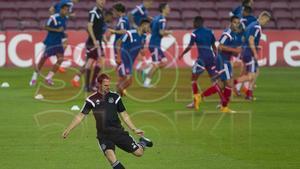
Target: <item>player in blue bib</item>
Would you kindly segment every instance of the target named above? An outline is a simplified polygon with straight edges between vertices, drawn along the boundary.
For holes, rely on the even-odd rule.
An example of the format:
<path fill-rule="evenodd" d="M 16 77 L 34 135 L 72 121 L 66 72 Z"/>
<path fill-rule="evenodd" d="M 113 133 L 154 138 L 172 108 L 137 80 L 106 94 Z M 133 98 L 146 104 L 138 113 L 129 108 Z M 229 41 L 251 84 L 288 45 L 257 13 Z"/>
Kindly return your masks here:
<path fill-rule="evenodd" d="M 123 96 L 126 92 L 126 88 L 128 88 L 132 83 L 132 71 L 135 60 L 139 55 L 143 57 L 145 55 L 144 52 L 144 47 L 146 39 L 146 33 L 150 33 L 150 21 L 148 20 L 143 20 L 140 25 L 137 29 L 127 31 L 125 35 L 124 35 L 118 40 L 117 45 L 117 50 L 117 62 L 118 66 L 117 71 L 118 71 L 119 79 L 117 85 L 117 91 Z"/>
<path fill-rule="evenodd" d="M 240 18 L 242 18 L 243 11 L 246 6 L 251 7 L 253 4 L 254 3 L 253 0 L 243 0 L 242 5 L 239 6 L 235 8 L 231 11 L 230 16 L 236 16 Z"/>
<path fill-rule="evenodd" d="M 66 17 L 68 13 L 69 7 L 68 5 L 63 5 L 59 14 L 57 14 L 51 15 L 46 24 L 45 28 L 48 32 L 48 33 L 45 40 L 44 39 L 45 50 L 43 56 L 39 62 L 37 66 L 30 82 L 30 86 L 34 86 L 36 83 L 36 81 L 41 69 L 48 58 L 52 56 L 56 56 L 57 57 L 57 61 L 50 72 L 48 74 L 45 79 L 45 82 L 49 85 L 54 85 L 52 78 L 56 72 L 63 61 L 64 54 L 64 50 L 62 41 L 64 37 L 64 32 L 66 28 Z"/>
<path fill-rule="evenodd" d="M 271 16 L 269 12 L 264 11 L 260 14 L 258 19 L 257 21 L 252 23 L 246 28 L 245 35 L 245 42 L 243 46 L 242 57 L 245 67 L 245 74 L 241 76 L 235 80 L 235 84 L 237 85 L 244 82 L 249 81 L 249 85 L 248 90 L 246 93 L 246 99 L 249 100 L 253 100 L 253 87 L 255 83 L 255 79 L 257 78 L 258 63 L 257 61 L 258 57 L 259 45 L 262 33 L 262 26 L 266 25 L 270 20 Z"/>
<path fill-rule="evenodd" d="M 150 70 L 147 74 L 144 83 L 144 87 L 148 88 L 152 88 L 151 81 L 153 76 L 156 71 L 160 68 L 164 68 L 167 64 L 167 58 L 166 58 L 162 49 L 161 44 L 162 38 L 171 34 L 172 34 L 172 31 L 168 30 L 166 30 L 166 25 L 167 21 L 166 18 L 170 13 L 171 9 L 167 3 L 161 3 L 159 6 L 159 10 L 161 14 L 153 18 L 151 25 L 151 36 L 149 46 L 149 51 L 151 52 L 152 62 L 152 63 L 148 69 Z"/>
<path fill-rule="evenodd" d="M 128 14 L 128 19 L 129 17 L 130 24 L 134 29 L 138 27 L 143 19 L 147 19 L 152 20 L 152 19 L 148 14 L 148 9 L 152 7 L 153 3 L 153 0 L 143 0 L 143 2 L 142 4 L 137 6 Z"/>

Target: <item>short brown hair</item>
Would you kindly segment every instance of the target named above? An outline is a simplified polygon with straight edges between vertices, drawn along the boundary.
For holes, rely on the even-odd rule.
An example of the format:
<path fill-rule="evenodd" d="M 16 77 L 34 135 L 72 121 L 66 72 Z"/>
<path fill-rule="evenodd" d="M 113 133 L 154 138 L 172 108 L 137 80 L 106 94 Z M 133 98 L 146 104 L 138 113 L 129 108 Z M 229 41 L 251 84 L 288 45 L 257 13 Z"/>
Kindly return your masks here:
<path fill-rule="evenodd" d="M 97 78 L 97 82 L 100 84 L 102 84 L 103 80 L 105 79 L 110 80 L 110 79 L 109 75 L 108 75 L 104 73 L 100 74 Z"/>

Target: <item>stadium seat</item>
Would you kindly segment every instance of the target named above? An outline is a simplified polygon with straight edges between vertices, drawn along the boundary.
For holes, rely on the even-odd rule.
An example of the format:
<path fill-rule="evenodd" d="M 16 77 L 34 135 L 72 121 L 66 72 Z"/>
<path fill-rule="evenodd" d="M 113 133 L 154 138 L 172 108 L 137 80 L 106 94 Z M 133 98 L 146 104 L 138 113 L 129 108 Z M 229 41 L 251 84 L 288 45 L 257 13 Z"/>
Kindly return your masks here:
<path fill-rule="evenodd" d="M 271 10 L 279 9 L 288 10 L 289 9 L 289 5 L 288 2 L 272 2 L 271 5 Z"/>
<path fill-rule="evenodd" d="M 49 17 L 50 16 L 49 11 L 45 10 L 39 10 L 38 12 L 37 10 L 36 17 L 40 20 L 47 20 Z"/>
<path fill-rule="evenodd" d="M 300 7 L 300 1 L 297 0 L 293 2 L 290 2 L 289 7 L 292 9 L 298 9 L 299 11 Z"/>
<path fill-rule="evenodd" d="M 288 10 L 274 10 L 273 13 L 273 17 L 276 19 L 282 19 L 283 18 L 292 19 L 293 17 L 292 18 L 292 13 Z"/>
<path fill-rule="evenodd" d="M 21 29 L 25 30 L 40 29 L 40 27 L 39 23 L 35 20 L 31 19 L 26 19 L 28 20 L 24 20 L 20 21 L 20 25 Z"/>
<path fill-rule="evenodd" d="M 253 7 L 254 10 L 258 10 L 256 9 L 261 10 L 270 10 L 270 2 L 266 1 L 255 1 Z"/>
<path fill-rule="evenodd" d="M 189 19 L 194 18 L 194 17 L 199 15 L 199 13 L 197 11 L 193 10 L 186 10 L 188 11 L 183 11 L 182 16 L 183 19 Z"/>
<path fill-rule="evenodd" d="M 36 12 L 30 11 L 32 10 L 28 10 L 22 9 L 24 10 L 20 10 L 18 13 L 18 16 L 20 20 L 27 19 L 35 19 L 36 17 Z"/>
<path fill-rule="evenodd" d="M 181 18 L 182 20 L 181 15 L 179 11 L 172 11 L 170 15 L 167 17 L 168 19 L 177 20 L 181 20 Z"/>
<path fill-rule="evenodd" d="M 17 19 L 18 17 L 18 13 L 13 10 L 2 10 L 1 13 L 1 18 L 2 20 L 9 19 Z"/>
<path fill-rule="evenodd" d="M 201 16 L 206 19 L 218 19 L 218 15 L 215 11 L 211 10 L 201 10 L 200 13 Z"/>
<path fill-rule="evenodd" d="M 228 19 L 224 19 L 220 21 L 220 27 L 221 29 L 225 29 L 229 27 L 230 23 L 230 20 Z"/>
<path fill-rule="evenodd" d="M 15 19 L 7 19 L 3 21 L 2 25 L 2 29 L 5 30 L 12 30 L 10 29 L 15 30 L 19 29 L 19 21 Z"/>
<path fill-rule="evenodd" d="M 233 1 L 226 1 L 222 2 L 217 2 L 216 4 L 216 8 L 219 10 L 223 10 L 225 9 L 230 11 L 235 7 L 239 5 L 240 3 Z"/>
<path fill-rule="evenodd" d="M 22 1 L 19 1 L 15 3 L 15 8 L 18 10 L 35 10 L 36 8 L 36 4 L 35 6 L 36 1 L 30 1 L 26 2 Z"/>
<path fill-rule="evenodd" d="M 298 19 L 300 19 L 300 10 L 298 9 L 299 10 L 294 10 L 292 11 L 293 17 L 293 18 Z"/>
<path fill-rule="evenodd" d="M 205 20 L 204 23 L 205 26 L 212 29 L 223 29 L 221 28 L 221 24 L 218 20 L 212 19 L 208 20 Z"/>
<path fill-rule="evenodd" d="M 183 27 L 183 23 L 181 21 L 175 20 L 169 20 L 167 24 L 168 29 L 181 29 Z"/>
<path fill-rule="evenodd" d="M 215 10 L 216 6 L 216 3 L 214 2 L 209 1 L 205 1 L 203 2 L 199 2 L 193 5 L 196 7 L 201 10 L 202 9 L 208 9 Z"/>
<path fill-rule="evenodd" d="M 80 11 L 76 11 L 76 15 L 75 19 L 84 19 L 88 20 L 89 14 L 87 11 L 81 10 Z"/>
<path fill-rule="evenodd" d="M 149 12 L 149 16 L 154 17 L 160 14 L 159 13 L 157 10 L 150 10 Z"/>
<path fill-rule="evenodd" d="M 226 10 L 219 10 L 218 13 L 218 18 L 221 19 L 228 19 L 229 21 L 230 16 L 229 15 L 230 11 Z"/>
<path fill-rule="evenodd" d="M 11 2 L 3 1 L 4 2 L 0 2 L 0 11 L 5 10 L 14 10 L 15 8 L 15 2 Z"/>
<path fill-rule="evenodd" d="M 193 19 L 185 19 L 184 22 L 184 28 L 188 30 L 194 29 L 193 24 Z"/>
<path fill-rule="evenodd" d="M 77 30 L 75 29 L 77 29 L 76 24 L 76 22 L 72 20 L 69 20 L 67 25 L 67 29 Z"/>
<path fill-rule="evenodd" d="M 296 28 L 296 24 L 293 20 L 289 19 L 280 19 L 278 20 L 277 21 L 277 27 L 280 29 L 294 29 Z"/>
<path fill-rule="evenodd" d="M 77 20 L 75 23 L 77 29 L 84 30 L 87 28 L 87 22 L 89 21 L 83 20 Z"/>
<path fill-rule="evenodd" d="M 266 29 L 276 29 L 277 28 L 276 24 L 274 20 L 271 20 L 268 24 L 263 27 Z"/>

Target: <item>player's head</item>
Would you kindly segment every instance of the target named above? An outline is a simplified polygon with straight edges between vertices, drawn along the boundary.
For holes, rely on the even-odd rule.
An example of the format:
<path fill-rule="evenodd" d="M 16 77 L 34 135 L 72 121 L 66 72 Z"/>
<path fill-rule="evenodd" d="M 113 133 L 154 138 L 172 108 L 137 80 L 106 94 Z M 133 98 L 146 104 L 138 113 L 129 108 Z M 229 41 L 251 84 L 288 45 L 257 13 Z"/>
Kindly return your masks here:
<path fill-rule="evenodd" d="M 194 18 L 193 25 L 195 29 L 202 27 L 203 27 L 203 18 L 201 16 L 197 16 Z"/>
<path fill-rule="evenodd" d="M 271 18 L 271 14 L 269 12 L 265 11 L 263 11 L 259 16 L 258 20 L 261 26 L 265 26 L 270 20 Z"/>
<path fill-rule="evenodd" d="M 98 86 L 100 91 L 104 93 L 108 93 L 110 89 L 110 79 L 109 75 L 108 75 L 104 73 L 100 74 L 97 78 L 97 83 L 100 85 Z"/>
<path fill-rule="evenodd" d="M 107 0 L 96 0 L 97 7 L 98 6 L 102 8 L 104 8 L 106 1 Z"/>
<path fill-rule="evenodd" d="M 69 7 L 71 7 L 67 4 L 64 4 L 61 6 L 60 13 L 62 16 L 66 16 L 69 12 Z"/>
<path fill-rule="evenodd" d="M 243 15 L 244 17 L 247 16 L 251 15 L 252 11 L 252 8 L 249 6 L 245 6 L 243 10 Z"/>
<path fill-rule="evenodd" d="M 113 5 L 113 11 L 116 16 L 119 17 L 125 14 L 126 10 L 126 7 L 121 3 L 117 3 Z"/>
<path fill-rule="evenodd" d="M 231 22 L 230 27 L 234 32 L 238 32 L 240 27 L 240 18 L 236 16 L 232 16 L 230 20 Z"/>
<path fill-rule="evenodd" d="M 163 14 L 165 16 L 169 15 L 170 11 L 171 11 L 170 6 L 166 3 L 161 3 L 159 6 L 159 12 Z"/>
<path fill-rule="evenodd" d="M 150 28 L 150 22 L 151 24 L 150 20 L 146 19 L 143 19 L 140 23 L 139 27 L 142 31 L 144 33 L 149 33 L 151 31 Z"/>
<path fill-rule="evenodd" d="M 113 19 L 113 12 L 109 11 L 105 11 L 104 18 L 105 22 L 108 23 L 112 23 Z"/>
<path fill-rule="evenodd" d="M 252 0 L 243 0 L 242 2 L 242 6 L 250 6 L 251 7 L 253 5 L 254 1 Z"/>
<path fill-rule="evenodd" d="M 151 8 L 153 5 L 153 0 L 143 0 L 143 4 L 146 9 Z"/>

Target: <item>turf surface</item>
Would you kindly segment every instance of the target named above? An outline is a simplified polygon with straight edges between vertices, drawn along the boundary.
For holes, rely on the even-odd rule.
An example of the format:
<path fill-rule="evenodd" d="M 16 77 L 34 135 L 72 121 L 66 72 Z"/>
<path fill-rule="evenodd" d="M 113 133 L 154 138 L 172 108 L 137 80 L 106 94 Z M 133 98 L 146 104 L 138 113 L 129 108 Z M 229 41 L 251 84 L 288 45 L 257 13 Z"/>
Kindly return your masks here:
<path fill-rule="evenodd" d="M 299 68 L 263 68 L 257 83 L 257 89 L 255 93 L 258 101 L 252 102 L 246 102 L 241 98 L 233 98 L 231 108 L 239 112 L 233 115 L 223 114 L 216 111 L 217 97 L 210 98 L 203 103 L 199 112 L 195 112 L 184 107 L 191 100 L 190 83 L 190 69 L 174 69 L 164 70 L 157 78 L 157 87 L 153 89 L 146 89 L 139 87 L 137 80 L 128 92 L 130 96 L 123 99 L 126 105 L 127 109 L 136 125 L 146 131 L 146 135 L 154 141 L 154 148 L 148 149 L 142 158 L 138 158 L 117 149 L 117 157 L 128 169 L 266 169 L 300 169 L 300 116 L 299 101 L 300 81 Z M 69 110 L 73 104 L 82 106 L 86 94 L 80 89 L 71 88 L 69 82 L 75 70 L 70 70 L 65 74 L 58 74 L 55 88 L 47 88 L 40 83 L 38 87 L 30 88 L 28 84 L 32 69 L 0 68 L 0 83 L 6 81 L 10 83 L 11 88 L 0 88 L 0 110 L 1 114 L 0 123 L 0 154 L 1 168 L 6 169 L 94 169 L 111 169 L 99 149 L 95 137 L 95 126 L 94 119 L 91 114 L 77 129 L 73 131 L 67 140 L 62 140 L 60 136 L 63 130 L 78 112 Z M 201 88 L 208 87 L 207 77 L 203 76 L 200 80 Z M 36 93 L 44 94 L 45 100 L 40 101 L 33 98 Z"/>

